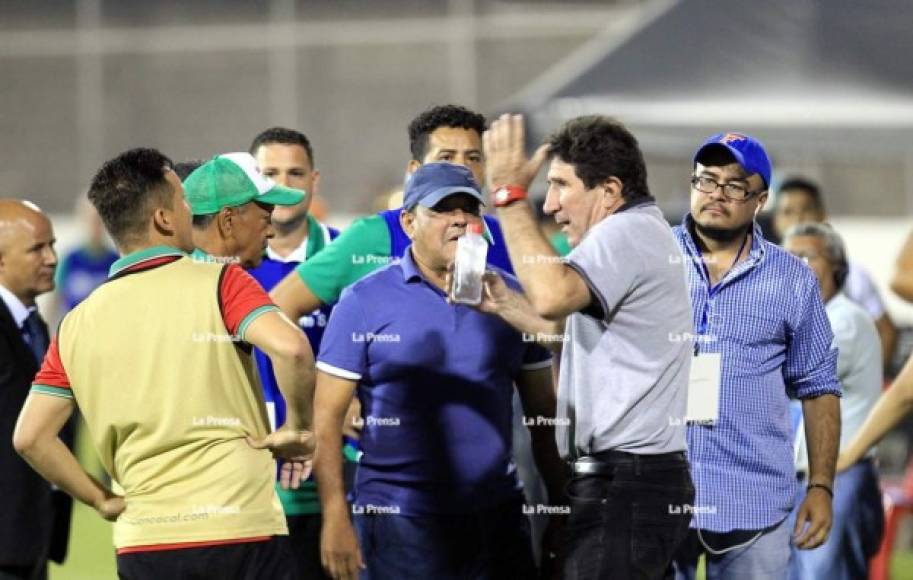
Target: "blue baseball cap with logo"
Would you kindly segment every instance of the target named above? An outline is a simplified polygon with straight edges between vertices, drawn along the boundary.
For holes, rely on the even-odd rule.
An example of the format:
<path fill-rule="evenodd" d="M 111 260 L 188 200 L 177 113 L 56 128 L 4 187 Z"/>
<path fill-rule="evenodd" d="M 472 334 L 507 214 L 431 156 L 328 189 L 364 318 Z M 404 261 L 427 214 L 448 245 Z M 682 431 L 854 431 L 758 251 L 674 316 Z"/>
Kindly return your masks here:
<path fill-rule="evenodd" d="M 446 197 L 459 193 L 465 193 L 476 199 L 483 205 L 485 204 L 481 189 L 470 170 L 465 166 L 443 162 L 422 164 L 410 177 L 405 188 L 403 202 L 404 209 L 412 209 L 418 204 L 429 208 L 433 207 Z"/>
<path fill-rule="evenodd" d="M 728 151 L 742 167 L 749 176 L 757 173 L 762 177 L 765 186 L 769 187 L 771 182 L 772 165 L 762 143 L 749 135 L 735 132 L 725 132 L 711 136 L 697 151 L 694 156 L 694 163 L 697 163 L 701 155 L 709 149 L 721 147 Z"/>

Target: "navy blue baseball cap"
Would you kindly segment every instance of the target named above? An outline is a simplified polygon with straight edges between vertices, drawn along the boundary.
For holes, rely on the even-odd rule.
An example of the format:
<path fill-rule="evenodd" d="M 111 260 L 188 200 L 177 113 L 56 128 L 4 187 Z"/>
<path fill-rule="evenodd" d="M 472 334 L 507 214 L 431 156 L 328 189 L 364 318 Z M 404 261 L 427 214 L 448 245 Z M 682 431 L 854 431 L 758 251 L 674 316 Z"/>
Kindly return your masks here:
<path fill-rule="evenodd" d="M 772 165 L 762 143 L 749 135 L 735 132 L 727 132 L 711 136 L 697 151 L 694 156 L 694 163 L 698 163 L 698 159 L 708 148 L 723 147 L 728 151 L 749 175 L 757 173 L 762 177 L 765 186 L 769 187 L 771 182 Z"/>
<path fill-rule="evenodd" d="M 442 162 L 423 164 L 413 173 L 409 179 L 404 192 L 403 207 L 410 210 L 418 204 L 431 208 L 448 196 L 459 193 L 465 193 L 476 199 L 483 205 L 485 204 L 480 188 L 471 171 L 466 166 Z"/>

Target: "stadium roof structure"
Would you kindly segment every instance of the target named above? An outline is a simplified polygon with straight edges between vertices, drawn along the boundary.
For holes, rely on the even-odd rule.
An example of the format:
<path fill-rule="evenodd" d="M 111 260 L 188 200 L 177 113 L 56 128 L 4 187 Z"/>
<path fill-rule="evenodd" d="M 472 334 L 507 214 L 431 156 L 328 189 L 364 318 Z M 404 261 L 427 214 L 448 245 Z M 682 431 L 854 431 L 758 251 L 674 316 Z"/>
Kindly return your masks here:
<path fill-rule="evenodd" d="M 530 117 L 534 133 L 542 134 L 575 115 L 598 113 L 614 116 L 633 129 L 647 152 L 680 155 L 711 134 L 725 129 L 753 133 L 781 155 L 793 152 L 838 158 L 881 157 L 887 156 L 913 159 L 913 2 L 906 0 L 687 0 L 656 0 L 645 4 L 639 27 L 620 37 L 617 33 L 598 36 L 524 88 L 498 109 L 523 111 Z"/>

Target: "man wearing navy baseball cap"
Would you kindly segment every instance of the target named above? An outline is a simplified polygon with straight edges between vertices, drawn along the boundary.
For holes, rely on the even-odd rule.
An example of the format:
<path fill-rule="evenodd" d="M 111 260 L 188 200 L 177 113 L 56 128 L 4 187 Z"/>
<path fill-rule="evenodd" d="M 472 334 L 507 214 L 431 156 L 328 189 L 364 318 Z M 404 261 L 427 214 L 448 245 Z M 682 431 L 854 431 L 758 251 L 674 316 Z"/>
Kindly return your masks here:
<path fill-rule="evenodd" d="M 693 160 L 690 212 L 674 231 L 685 258 L 696 332 L 688 404 L 688 451 L 696 493 L 690 534 L 675 558 L 676 578 L 692 579 L 699 556 L 706 553 L 708 576 L 722 579 L 787 578 L 791 541 L 798 549 L 812 549 L 824 543 L 831 527 L 833 482 L 840 428 L 839 399 L 841 389 L 836 374 L 837 351 L 814 273 L 804 263 L 764 239 L 755 219 L 767 200 L 772 170 L 768 155 L 759 140 L 740 132 L 714 134 L 697 151 Z M 788 519 L 797 491 L 789 397 L 801 399 L 809 452 L 808 492 L 797 513 L 794 527 Z"/>
<path fill-rule="evenodd" d="M 363 567 L 370 579 L 487 578 L 536 578 L 522 494 L 512 457 L 512 395 L 516 383 L 526 416 L 539 418 L 530 429 L 536 464 L 551 489 L 562 488 L 562 466 L 548 421 L 554 420 L 556 404 L 551 382 L 549 353 L 502 320 L 471 307 L 447 302 L 447 272 L 454 260 L 457 241 L 471 226 L 480 226 L 483 198 L 469 168 L 447 163 L 427 163 L 415 171 L 404 192 L 403 228 L 412 242 L 401 259 L 348 286 L 334 309 L 321 343 L 315 404 L 315 428 L 319 451 L 314 465 L 323 512 L 321 555 L 325 569 L 334 579 L 355 579 Z M 360 400 L 363 420 L 362 449 L 350 509 L 343 490 L 341 447 L 343 418 L 354 392 Z M 517 279 L 501 272 L 508 285 L 519 290 Z"/>

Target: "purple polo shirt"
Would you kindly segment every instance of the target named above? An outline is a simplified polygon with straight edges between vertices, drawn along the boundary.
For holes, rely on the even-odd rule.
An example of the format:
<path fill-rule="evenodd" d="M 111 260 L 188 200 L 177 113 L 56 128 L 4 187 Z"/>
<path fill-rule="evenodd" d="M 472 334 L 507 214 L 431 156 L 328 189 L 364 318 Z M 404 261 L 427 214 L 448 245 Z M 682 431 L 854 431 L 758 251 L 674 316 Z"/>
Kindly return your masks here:
<path fill-rule="evenodd" d="M 520 498 L 520 487 L 511 455 L 511 405 L 513 381 L 522 371 L 549 367 L 551 355 L 495 316 L 484 314 L 466 306 L 448 304 L 444 293 L 423 277 L 411 256 L 411 247 L 400 260 L 347 287 L 333 311 L 321 343 L 317 366 L 322 372 L 357 381 L 364 425 L 361 444 L 364 454 L 358 466 L 354 495 L 354 513 L 425 515 L 474 512 Z M 500 272 L 510 287 L 519 290 L 519 282 L 507 273 Z"/>

